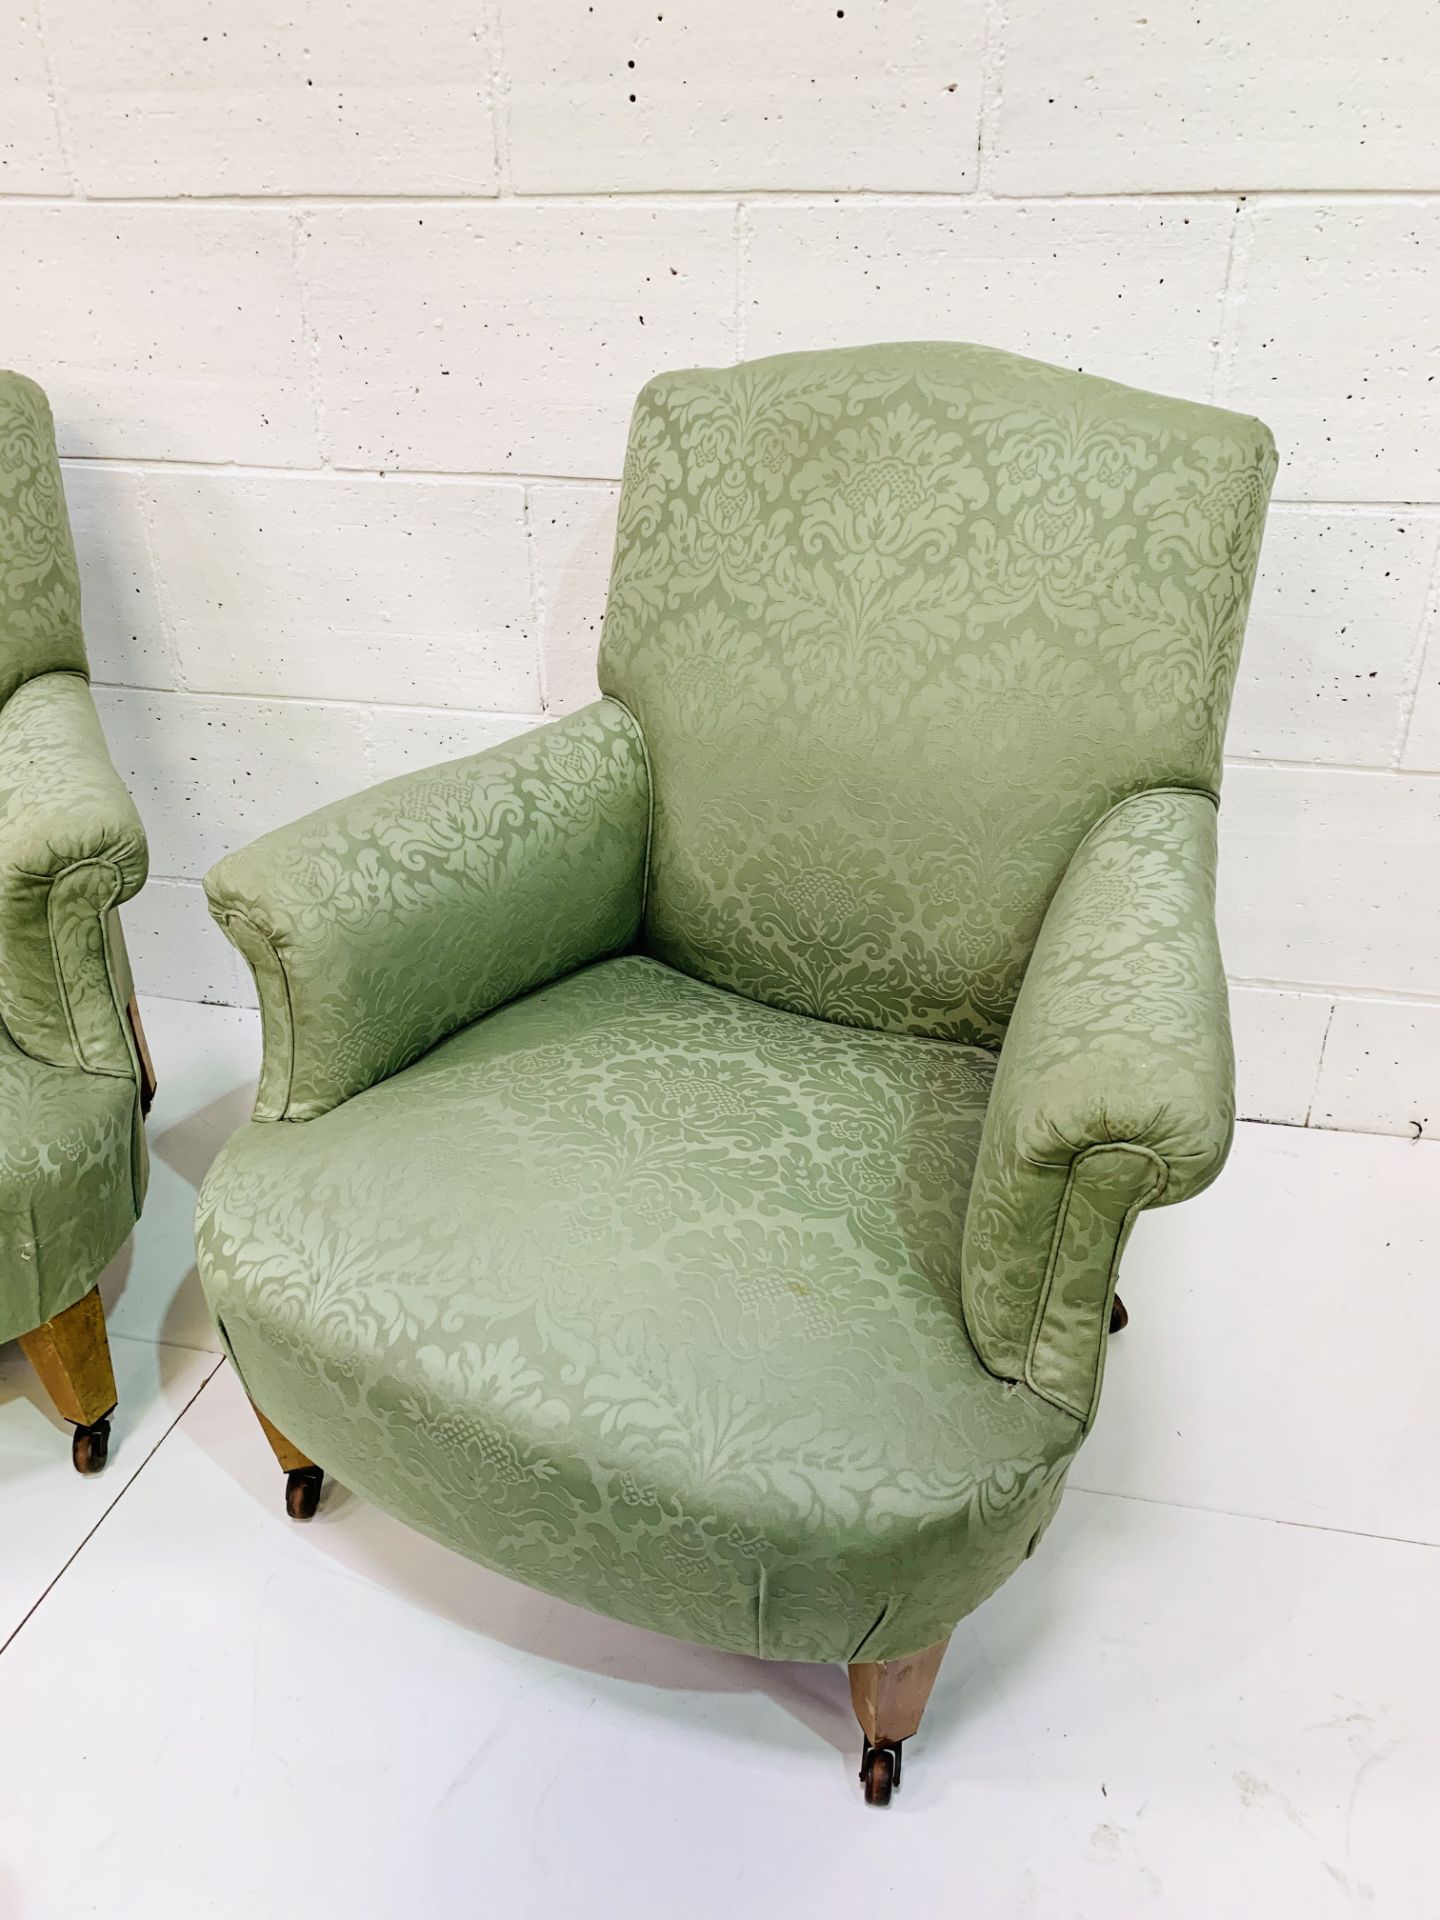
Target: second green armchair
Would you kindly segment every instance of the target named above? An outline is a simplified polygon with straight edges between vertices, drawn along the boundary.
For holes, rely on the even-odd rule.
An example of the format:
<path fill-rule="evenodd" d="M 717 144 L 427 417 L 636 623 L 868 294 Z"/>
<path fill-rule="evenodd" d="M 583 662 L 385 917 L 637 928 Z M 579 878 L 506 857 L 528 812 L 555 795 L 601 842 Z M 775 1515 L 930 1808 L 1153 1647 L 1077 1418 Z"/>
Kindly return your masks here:
<path fill-rule="evenodd" d="M 20 375 L 0 371 L 0 1342 L 18 1336 L 61 1415 L 73 1424 L 72 1458 L 83 1473 L 104 1466 L 116 1392 L 96 1278 L 132 1230 L 144 1198 L 148 1167 L 141 1117 L 153 1089 L 117 911 L 147 877 L 147 843 L 135 808 L 110 761 L 87 681 L 78 581 L 48 405 L 40 389 Z"/>
<path fill-rule="evenodd" d="M 265 1032 L 259 1102 L 206 1180 L 198 1224 L 201 1271 L 228 1349 L 288 1474 L 291 1512 L 312 1513 L 324 1468 L 426 1532 L 529 1584 L 625 1620 L 725 1650 L 849 1666 L 867 1799 L 888 1800 L 951 1630 L 1035 1549 L 1096 1410 L 1120 1253 L 1138 1210 L 1186 1198 L 1219 1171 L 1231 1137 L 1231 1048 L 1213 914 L 1219 753 L 1275 458 L 1259 423 L 974 348 L 906 344 L 663 376 L 641 394 L 631 432 L 596 705 L 488 754 L 392 782 L 268 836 L 209 875 L 211 906 L 256 972 Z"/>

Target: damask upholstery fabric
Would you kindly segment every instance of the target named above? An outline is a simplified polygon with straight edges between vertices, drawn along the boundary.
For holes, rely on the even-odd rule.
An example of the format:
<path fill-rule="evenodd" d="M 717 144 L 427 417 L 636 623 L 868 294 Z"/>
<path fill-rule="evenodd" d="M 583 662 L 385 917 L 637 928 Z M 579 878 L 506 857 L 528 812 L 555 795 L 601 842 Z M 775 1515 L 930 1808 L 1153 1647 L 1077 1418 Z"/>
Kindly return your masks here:
<path fill-rule="evenodd" d="M 0 1341 L 28 1331 L 84 1295 L 133 1226 L 143 1200 L 148 1169 L 138 1101 L 138 1066 L 125 1009 L 132 987 L 117 910 L 146 879 L 146 844 L 138 816 L 110 761 L 86 679 L 78 583 L 48 404 L 32 381 L 0 372 Z"/>
<path fill-rule="evenodd" d="M 1204 1189 L 1225 1163 L 1233 1128 L 1233 1071 L 1226 990 L 1214 919 L 1217 808 L 1209 795 L 1171 790 L 1136 795 L 1106 815 L 1077 850 L 1046 916 L 1003 1047 L 965 1226 L 963 1303 L 971 1335 L 992 1372 L 1018 1379 L 1088 1421 L 1098 1395 L 1116 1266 L 1135 1215 L 1144 1206 L 1176 1203 Z"/>
<path fill-rule="evenodd" d="M 14 372 L 0 369 L 0 705 L 29 677 L 57 670 L 87 671 L 81 626 L 79 578 L 65 506 L 50 409 L 44 393 L 32 381 Z"/>
<path fill-rule="evenodd" d="M 379 789 L 270 838 L 210 876 L 211 904 L 256 971 L 266 1035 L 257 1117 L 220 1156 L 201 1195 L 199 1269 L 246 1387 L 282 1432 L 354 1487 L 475 1558 L 577 1602 L 715 1646 L 807 1659 L 889 1658 L 937 1641 L 1034 1547 L 1095 1411 L 1115 1268 L 1137 1210 L 1197 1192 L 1224 1160 L 1232 1114 L 1226 1001 L 1213 928 L 1214 822 L 1222 737 L 1275 457 L 1260 423 L 973 348 L 911 344 L 662 376 L 640 396 L 627 456 L 597 706 L 494 754 Z"/>
<path fill-rule="evenodd" d="M 17 1046 L 36 1059 L 63 1066 L 82 1066 L 134 1079 L 124 999 L 114 991 L 108 947 L 115 936 L 113 910 L 136 894 L 147 876 L 147 846 L 138 813 L 110 761 L 89 687 L 77 674 L 61 673 L 32 677 L 0 709 L 0 1020 Z"/>
<path fill-rule="evenodd" d="M 224 859 L 206 877 L 211 911 L 253 967 L 261 1000 L 265 1042 L 257 1118 L 309 1119 L 397 1070 L 456 1028 L 547 979 L 632 944 L 639 927 L 649 815 L 649 787 L 643 746 L 632 718 L 615 702 L 603 702 L 488 752 L 397 779 L 320 810 Z"/>
<path fill-rule="evenodd" d="M 645 944 L 673 966 L 754 997 L 837 1021 L 999 1045 L 1048 900 L 1082 835 L 1117 799 L 1152 786 L 1217 787 L 1222 739 L 1275 460 L 1270 434 L 1259 422 L 971 346 L 913 344 L 794 355 L 658 377 L 641 394 L 633 419 L 601 658 L 600 685 L 634 711 L 645 736 L 657 794 Z"/>
<path fill-rule="evenodd" d="M 436 1537 L 535 1586 L 639 1624 L 737 1651 L 812 1660 L 883 1657 L 934 1641 L 1009 1574 L 1047 1520 L 1080 1429 L 1072 1417 L 986 1373 L 967 1339 L 958 1301 L 964 1204 L 995 1064 L 989 1053 L 941 1042 L 860 1032 L 772 1010 L 633 955 L 578 971 L 467 1028 L 403 1072 L 300 1128 L 252 1124 L 233 1137 L 206 1183 L 197 1237 L 209 1296 L 247 1388 L 288 1437 L 320 1461 L 343 1461 L 347 1483 Z"/>
<path fill-rule="evenodd" d="M 136 1221 L 144 1188 L 143 1136 L 139 1131 L 135 1083 L 116 1076 L 55 1067 L 26 1057 L 0 1032 L 0 1342 L 26 1333 L 79 1300 L 123 1243 Z"/>

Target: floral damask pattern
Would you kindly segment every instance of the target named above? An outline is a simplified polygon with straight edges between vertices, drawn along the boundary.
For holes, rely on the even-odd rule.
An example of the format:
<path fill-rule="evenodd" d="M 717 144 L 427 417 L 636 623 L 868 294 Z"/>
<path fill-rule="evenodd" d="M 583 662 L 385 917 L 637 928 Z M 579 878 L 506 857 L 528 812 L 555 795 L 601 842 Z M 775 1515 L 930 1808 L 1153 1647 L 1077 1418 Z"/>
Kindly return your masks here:
<path fill-rule="evenodd" d="M 265 1025 L 265 1056 L 257 1112 L 261 1118 L 310 1119 L 403 1066 L 454 1029 L 549 978 L 633 943 L 641 910 L 649 803 L 644 751 L 633 720 L 614 702 L 603 702 L 500 748 L 399 778 L 324 808 L 220 861 L 205 880 L 212 912 L 257 970 Z"/>
<path fill-rule="evenodd" d="M 79 578 L 64 501 L 49 405 L 41 389 L 19 374 L 0 370 L 0 705 L 14 689 L 36 674 L 61 669 L 85 673 L 86 663 L 80 620 Z"/>
<path fill-rule="evenodd" d="M 656 379 L 637 403 L 601 661 L 602 685 L 632 708 L 644 731 L 657 789 L 646 937 L 653 951 L 688 972 L 794 1010 L 864 1026 L 999 1044 L 1047 901 L 1084 831 L 1124 794 L 1167 783 L 1212 788 L 1275 460 L 1269 435 L 1258 422 L 973 348 L 915 345 L 794 356 Z M 778 895 L 833 903 L 812 947 L 766 904 Z M 675 672 L 697 635 L 735 635 L 718 670 Z M 927 925 L 928 881 L 940 870 L 958 911 Z"/>
<path fill-rule="evenodd" d="M 249 1392 L 290 1438 L 377 1502 L 478 1559 L 580 1603 L 715 1646 L 804 1659 L 887 1658 L 935 1641 L 1007 1576 L 1040 1537 L 1096 1405 L 1116 1265 L 1137 1210 L 1196 1192 L 1224 1160 L 1231 1120 L 1229 1040 L 1213 913 L 1213 786 L 1275 456 L 1259 423 L 969 348 L 907 345 L 664 376 L 640 396 L 627 455 L 597 705 L 496 752 L 377 788 L 232 855 L 208 880 L 214 910 L 256 968 L 266 1032 L 258 1116 L 222 1153 L 201 1195 L 200 1271 Z"/>
<path fill-rule="evenodd" d="M 958 542 L 968 510 L 985 505 L 990 488 L 962 434 L 937 432 L 933 419 L 920 414 L 908 403 L 870 415 L 862 426 L 839 426 L 821 449 L 796 469 L 789 486 L 797 506 L 799 544 L 807 554 L 829 553 L 840 572 L 894 573 L 916 561 L 934 565 L 947 558 Z"/>
<path fill-rule="evenodd" d="M 87 1291 L 134 1226 L 144 1186 L 135 1084 L 122 1078 L 54 1067 L 24 1056 L 0 1031 L 0 1342 L 17 1337 L 70 1306 Z"/>
<path fill-rule="evenodd" d="M 206 1184 L 198 1240 L 209 1293 L 247 1387 L 290 1437 L 321 1460 L 343 1461 L 348 1482 L 443 1540 L 536 1586 L 647 1626 L 741 1651 L 827 1661 L 908 1651 L 936 1638 L 1007 1575 L 1047 1519 L 1078 1431 L 1072 1419 L 983 1371 L 958 1311 L 960 1233 L 994 1062 L 967 1047 L 854 1032 L 767 1009 L 632 955 L 580 971 L 469 1027 L 409 1069 L 299 1129 L 254 1124 L 233 1138 Z"/>
<path fill-rule="evenodd" d="M 18 375 L 0 371 L 0 1341 L 28 1331 L 82 1296 L 131 1229 L 143 1198 L 148 1169 L 138 1103 L 134 1051 L 124 1010 L 130 980 L 115 911 L 145 880 L 147 851 L 139 819 L 110 762 L 85 676 L 78 582 L 48 405 L 38 386 Z"/>
<path fill-rule="evenodd" d="M 1225 982 L 1214 922 L 1216 811 L 1211 797 L 1193 792 L 1153 791 L 1120 803 L 1091 833 L 1074 856 L 1045 919 L 1001 1054 L 964 1231 L 964 1306 L 969 1333 L 992 1371 L 1021 1380 L 1084 1420 L 1094 1416 L 1116 1262 L 1134 1213 L 1141 1205 L 1172 1204 L 1203 1189 L 1224 1164 L 1233 1128 L 1233 1073 Z"/>
<path fill-rule="evenodd" d="M 148 859 L 144 832 L 132 802 L 110 761 L 90 689 L 77 674 L 59 673 L 31 677 L 0 709 L 0 1021 L 16 1044 L 34 1058 L 63 1066 L 84 1065 L 133 1076 L 130 1046 L 109 976 L 105 934 L 110 911 L 135 895 L 146 878 Z"/>

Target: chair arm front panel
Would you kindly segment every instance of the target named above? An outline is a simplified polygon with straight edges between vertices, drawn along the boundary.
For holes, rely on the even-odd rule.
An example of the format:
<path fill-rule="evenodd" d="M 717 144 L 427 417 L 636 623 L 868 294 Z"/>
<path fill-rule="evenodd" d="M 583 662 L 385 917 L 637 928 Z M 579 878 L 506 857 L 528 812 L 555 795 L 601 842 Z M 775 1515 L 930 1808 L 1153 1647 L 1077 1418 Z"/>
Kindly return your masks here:
<path fill-rule="evenodd" d="M 1138 794 L 1110 811 L 1077 850 L 1047 912 L 1001 1053 L 963 1235 L 962 1286 L 970 1337 L 992 1373 L 1019 1380 L 1084 1421 L 1094 1416 L 1115 1273 L 1133 1219 L 1144 1206 L 1175 1203 L 1205 1188 L 1224 1164 L 1233 1130 L 1233 1071 L 1226 990 L 1215 924 L 1216 805 L 1211 794 L 1159 789 Z"/>
<path fill-rule="evenodd" d="M 33 1060 L 133 1078 L 136 1069 L 125 1008 L 129 982 L 114 909 L 137 893 L 147 874 L 147 846 L 136 808 L 111 763 L 88 685 L 78 673 L 56 672 L 28 679 L 0 709 L 0 1019 L 17 1046 Z"/>
<path fill-rule="evenodd" d="M 651 795 L 643 741 L 624 706 L 607 699 L 484 753 L 396 779 L 324 808 L 224 859 L 205 878 L 212 913 L 252 967 L 261 1003 L 265 1053 L 254 1117 L 265 1120 L 310 1120 L 394 1073 L 449 1034 L 532 988 L 632 944 L 641 923 Z"/>

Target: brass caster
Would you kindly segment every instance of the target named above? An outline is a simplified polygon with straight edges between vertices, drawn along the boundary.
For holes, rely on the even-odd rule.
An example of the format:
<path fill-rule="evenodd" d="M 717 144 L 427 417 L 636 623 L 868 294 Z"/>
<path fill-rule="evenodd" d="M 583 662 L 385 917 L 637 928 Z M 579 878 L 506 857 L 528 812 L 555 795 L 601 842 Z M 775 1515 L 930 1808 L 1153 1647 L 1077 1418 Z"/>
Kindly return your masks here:
<path fill-rule="evenodd" d="M 867 1740 L 863 1749 L 859 1776 L 863 1784 L 865 1804 L 884 1807 L 890 1803 L 892 1791 L 899 1788 L 901 1773 L 901 1743 L 873 1745 Z"/>
<path fill-rule="evenodd" d="M 72 1462 L 76 1471 L 83 1475 L 98 1474 L 107 1464 L 110 1429 L 110 1419 L 107 1415 L 92 1423 L 75 1425 L 72 1438 Z"/>
<path fill-rule="evenodd" d="M 1109 1324 L 1109 1331 L 1112 1335 L 1121 1331 L 1128 1325 L 1129 1319 L 1128 1311 L 1118 1293 L 1113 1300 Z"/>
<path fill-rule="evenodd" d="M 307 1521 L 313 1518 L 319 1504 L 324 1476 L 320 1466 L 312 1465 L 292 1470 L 287 1474 L 285 1503 L 287 1513 L 292 1520 Z"/>

